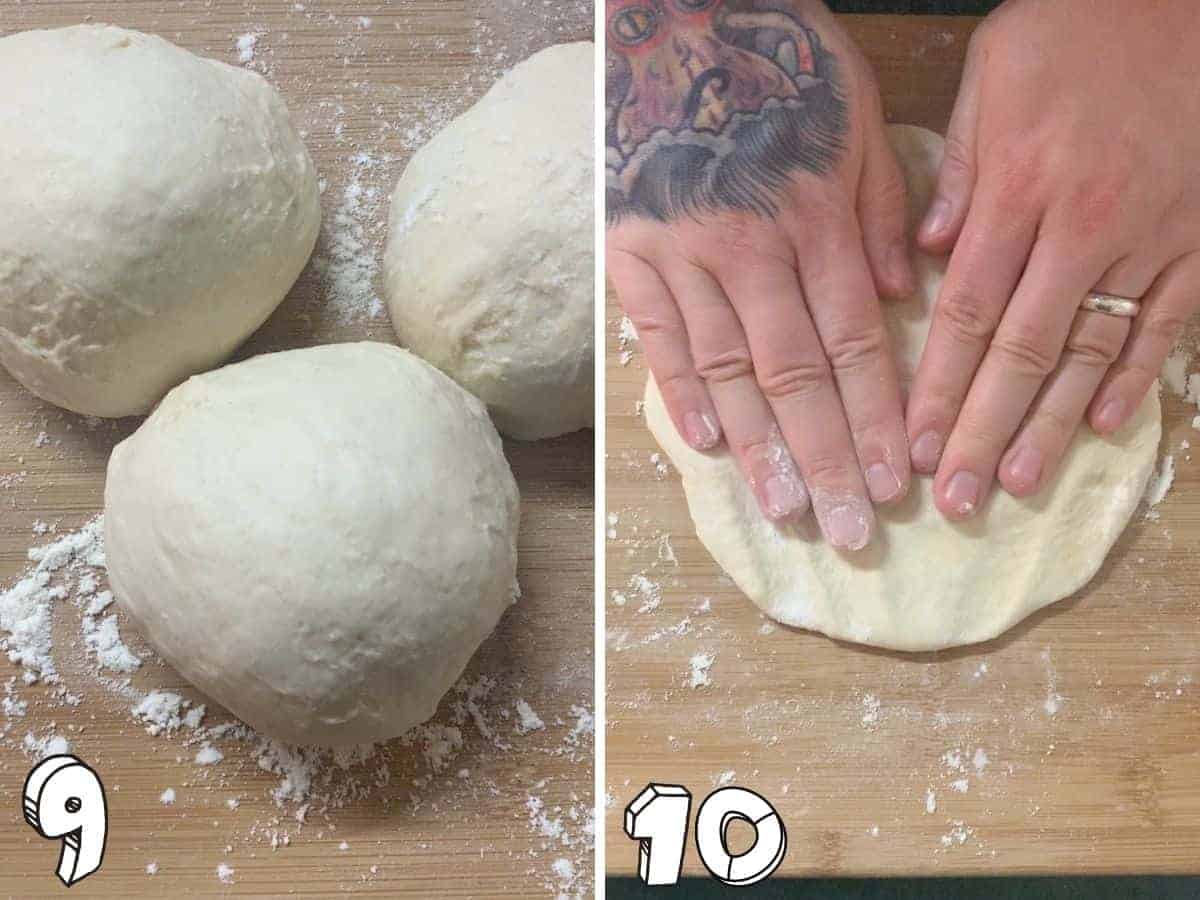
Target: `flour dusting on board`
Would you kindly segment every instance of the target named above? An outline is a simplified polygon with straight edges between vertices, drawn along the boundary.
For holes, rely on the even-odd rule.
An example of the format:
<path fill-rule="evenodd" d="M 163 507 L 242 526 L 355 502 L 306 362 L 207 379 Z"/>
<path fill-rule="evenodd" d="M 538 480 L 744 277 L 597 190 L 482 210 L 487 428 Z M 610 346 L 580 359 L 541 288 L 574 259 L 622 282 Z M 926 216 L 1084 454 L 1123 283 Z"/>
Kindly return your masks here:
<path fill-rule="evenodd" d="M 565 780 L 527 784 L 496 776 L 492 760 L 509 753 L 523 757 L 519 773 L 537 772 L 537 759 L 562 758 L 587 775 L 594 735 L 589 685 L 571 661 L 544 686 L 508 669 L 474 674 L 449 696 L 438 716 L 394 742 L 342 751 L 292 747 L 269 740 L 206 703 L 155 656 L 106 591 L 101 519 L 66 534 L 52 514 L 36 508 L 38 468 L 15 456 L 0 463 L 0 491 L 19 493 L 38 541 L 21 576 L 0 583 L 0 646 L 15 668 L 0 677 L 0 746 L 17 757 L 17 765 L 58 752 L 98 753 L 88 725 L 101 710 L 124 729 L 155 765 L 174 759 L 170 773 L 148 796 L 168 829 L 185 816 L 221 822 L 223 857 L 205 863 L 215 891 L 248 879 L 234 857 L 286 851 L 300 841 L 333 840 L 341 811 L 380 807 L 395 825 L 408 813 L 450 819 L 447 842 L 425 841 L 423 852 L 502 856 L 519 845 L 531 894 L 570 898 L 589 896 L 594 838 L 589 776 L 580 781 L 590 796 L 574 796 Z M 258 72 L 279 89 L 319 171 L 324 226 L 311 262 L 278 318 L 300 323 L 300 337 L 267 325 L 264 350 L 336 340 L 395 339 L 381 299 L 381 256 L 387 228 L 388 196 L 412 153 L 483 95 L 502 73 L 544 45 L 581 38 L 591 30 L 593 5 L 582 0 L 553 3 L 468 1 L 463 14 L 414 23 L 413 4 L 362 3 L 351 15 L 305 0 L 275 5 L 269 25 L 251 8 L 231 18 L 229 4 L 173 4 L 192 18 L 189 29 L 164 35 L 206 55 Z M 46 412 L 11 424 L 19 443 L 42 457 L 69 458 L 58 436 L 63 427 L 93 433 L 100 445 L 118 436 L 124 425 L 72 417 L 48 426 Z M 501 847 L 474 838 L 472 816 L 481 799 L 537 796 L 545 819 L 531 820 L 521 802 L 514 803 Z M 37 28 L 36 4 L 15 4 L 6 25 Z M 420 77 L 380 77 L 380 64 L 404 65 L 419 60 Z M 146 855 L 146 877 L 179 874 L 166 858 Z M 362 882 L 373 881 L 387 864 L 382 854 L 376 865 L 363 866 Z M 94 760 L 101 772 L 117 763 L 102 757 Z M 348 854 L 375 853 L 356 841 Z M 552 837 L 543 833 L 543 823 L 556 823 Z"/>
<path fill-rule="evenodd" d="M 65 688 L 66 673 L 92 682 L 151 737 L 179 742 L 190 754 L 178 757 L 192 784 L 212 780 L 203 771 L 219 773 L 231 754 L 253 760 L 257 768 L 278 778 L 268 795 L 293 824 L 278 815 L 251 827 L 251 838 L 269 842 L 273 850 L 287 845 L 313 814 L 328 818 L 335 811 L 383 794 L 391 782 L 397 748 L 417 748 L 426 770 L 410 779 L 410 804 L 423 806 L 423 792 L 437 785 L 445 804 L 457 788 L 464 803 L 479 786 L 489 790 L 494 786 L 472 784 L 469 770 L 450 771 L 452 763 L 468 749 L 467 729 L 471 727 L 493 752 L 534 752 L 530 747 L 516 747 L 498 736 L 495 720 L 511 716 L 503 700 L 490 701 L 500 692 L 500 679 L 484 675 L 457 685 L 449 715 L 451 724 L 434 720 L 418 726 L 396 742 L 335 749 L 296 747 L 265 738 L 237 720 L 206 725 L 208 707 L 170 689 L 141 690 L 127 677 L 155 656 L 149 648 L 122 642 L 116 613 L 84 629 L 82 646 L 55 647 L 54 620 L 62 620 L 72 607 L 82 623 L 112 604 L 112 593 L 96 589 L 106 575 L 102 517 L 97 516 L 80 529 L 29 551 L 30 569 L 0 594 L 0 645 L 22 672 L 4 682 L 0 745 L 15 748 L 33 760 L 71 751 L 71 737 L 56 732 L 11 734 L 12 724 L 25 716 L 30 702 L 75 707 L 83 701 Z M 557 806 L 529 826 L 543 837 L 542 848 L 553 855 L 546 884 L 583 887 L 582 874 L 588 866 L 595 833 L 588 800 L 577 796 L 567 807 Z M 523 697 L 512 702 L 517 717 L 511 731 L 519 738 L 554 729 L 559 744 L 538 749 L 580 761 L 589 759 L 594 727 L 590 709 L 572 705 L 569 717 L 547 722 Z M 178 789 L 167 786 L 158 799 L 165 807 L 178 805 Z M 47 686 L 51 692 L 26 700 L 20 693 Z M 100 631 L 109 636 L 98 643 L 86 639 Z M 234 797 L 226 808 L 236 811 L 241 803 Z M 109 677 L 113 670 L 126 677 Z"/>

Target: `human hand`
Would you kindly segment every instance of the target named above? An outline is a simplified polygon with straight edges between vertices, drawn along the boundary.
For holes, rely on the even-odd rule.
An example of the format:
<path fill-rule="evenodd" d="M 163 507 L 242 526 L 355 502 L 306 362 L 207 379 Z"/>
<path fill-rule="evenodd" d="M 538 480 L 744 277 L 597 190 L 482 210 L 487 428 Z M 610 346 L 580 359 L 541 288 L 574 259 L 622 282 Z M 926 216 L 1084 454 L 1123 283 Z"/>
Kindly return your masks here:
<path fill-rule="evenodd" d="M 905 187 L 886 137 L 878 93 L 864 60 L 822 5 L 808 0 L 755 3 L 745 0 L 607 0 L 609 62 L 607 80 L 607 268 L 625 311 L 637 328 L 646 357 L 673 422 L 690 447 L 705 451 L 727 441 L 766 516 L 777 522 L 797 520 L 811 505 L 825 537 L 833 546 L 857 551 L 869 542 L 874 525 L 872 504 L 900 499 L 909 487 L 910 471 L 899 385 L 876 295 L 908 295 L 914 283 L 905 242 Z"/>
<path fill-rule="evenodd" d="M 1110 435 L 1133 415 L 1200 299 L 1200 18 L 1190 0 L 1158 0 L 1133 7 L 1119 0 L 1010 0 L 982 23 L 972 40 L 947 139 L 937 192 L 919 232 L 919 243 L 930 252 L 953 251 L 909 402 L 907 421 L 915 470 L 935 473 L 934 494 L 938 508 L 953 520 L 972 516 L 996 479 L 1014 496 L 1030 496 L 1048 481 L 1085 415 L 1096 432 Z M 1079 309 L 1092 290 L 1143 301 L 1141 312 L 1132 319 Z"/>

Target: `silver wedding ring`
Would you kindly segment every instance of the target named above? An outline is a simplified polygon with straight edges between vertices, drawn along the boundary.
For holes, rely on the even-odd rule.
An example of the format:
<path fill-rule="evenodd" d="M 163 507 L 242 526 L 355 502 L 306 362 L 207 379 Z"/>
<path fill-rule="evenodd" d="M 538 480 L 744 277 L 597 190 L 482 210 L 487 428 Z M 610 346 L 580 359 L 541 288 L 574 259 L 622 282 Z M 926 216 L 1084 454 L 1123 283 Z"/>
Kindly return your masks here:
<path fill-rule="evenodd" d="M 1081 304 L 1081 309 L 1097 312 L 1118 317 L 1132 318 L 1137 316 L 1141 308 L 1141 303 L 1137 300 L 1099 292 L 1091 292 Z"/>

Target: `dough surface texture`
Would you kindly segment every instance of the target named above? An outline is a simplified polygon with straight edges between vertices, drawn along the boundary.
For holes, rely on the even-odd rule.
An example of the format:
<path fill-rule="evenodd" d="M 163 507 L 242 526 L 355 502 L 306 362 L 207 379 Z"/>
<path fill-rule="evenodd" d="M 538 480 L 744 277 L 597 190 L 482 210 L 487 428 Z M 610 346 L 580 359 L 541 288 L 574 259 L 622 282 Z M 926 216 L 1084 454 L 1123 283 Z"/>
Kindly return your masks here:
<path fill-rule="evenodd" d="M 1150 393 L 1126 428 L 1107 441 L 1083 425 L 1053 483 L 1032 499 L 1017 500 L 998 487 L 974 519 L 958 525 L 945 520 L 933 506 L 930 477 L 914 477 L 912 493 L 898 505 L 878 508 L 879 531 L 870 546 L 857 554 L 842 554 L 826 545 L 811 518 L 797 527 L 778 529 L 762 516 L 732 457 L 724 449 L 706 455 L 690 449 L 677 435 L 652 379 L 646 388 L 646 424 L 679 471 L 698 536 L 720 566 L 758 607 L 778 622 L 821 632 L 837 639 L 905 651 L 926 651 L 990 640 L 1040 608 L 1073 594 L 1091 580 L 1134 512 L 1154 468 L 1161 431 L 1161 414 L 1157 390 Z M 883 304 L 902 381 L 907 389 L 917 365 L 946 261 L 921 255 L 918 261 L 919 294 L 905 302 Z M 940 136 L 912 126 L 893 126 L 889 132 L 910 184 L 910 220 L 928 202 L 942 153 Z"/>
<path fill-rule="evenodd" d="M 593 43 L 582 42 L 549 47 L 513 68 L 472 108 L 452 122 L 413 157 L 392 195 L 385 269 L 385 291 L 391 318 L 401 343 L 441 369 L 486 403 L 501 433 L 528 441 L 571 432 L 593 425 L 594 285 Z"/>
<path fill-rule="evenodd" d="M 172 386 L 223 361 L 280 303 L 304 267 L 317 238 L 320 214 L 316 172 L 278 94 L 257 74 L 194 55 L 157 37 L 109 26 L 84 25 L 56 30 L 27 31 L 0 38 L 0 242 L 0 362 L 28 389 L 49 402 L 83 414 L 111 417 L 146 413 Z"/>
<path fill-rule="evenodd" d="M 379 342 L 329 345 L 260 356 L 192 378 L 169 393 L 151 417 L 110 456 L 105 494 L 105 534 L 108 571 L 115 596 L 156 650 L 190 682 L 266 736 L 300 744 L 345 745 L 391 738 L 428 719 L 516 595 L 518 491 L 486 409 L 450 379 L 409 352 Z"/>

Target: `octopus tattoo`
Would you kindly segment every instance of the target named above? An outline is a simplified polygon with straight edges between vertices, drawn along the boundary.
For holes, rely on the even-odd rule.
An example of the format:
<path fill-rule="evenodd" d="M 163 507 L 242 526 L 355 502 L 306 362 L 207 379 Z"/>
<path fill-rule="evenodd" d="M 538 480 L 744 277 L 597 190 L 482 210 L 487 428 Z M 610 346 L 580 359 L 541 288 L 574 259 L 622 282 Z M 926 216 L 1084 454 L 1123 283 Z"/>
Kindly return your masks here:
<path fill-rule="evenodd" d="M 824 48 L 817 33 L 800 23 L 781 0 L 607 0 L 606 146 L 607 213 L 610 224 L 630 215 L 664 221 L 734 209 L 772 217 L 777 211 L 776 201 L 797 170 L 823 175 L 835 166 L 843 150 L 849 115 L 839 86 L 836 57 Z"/>

